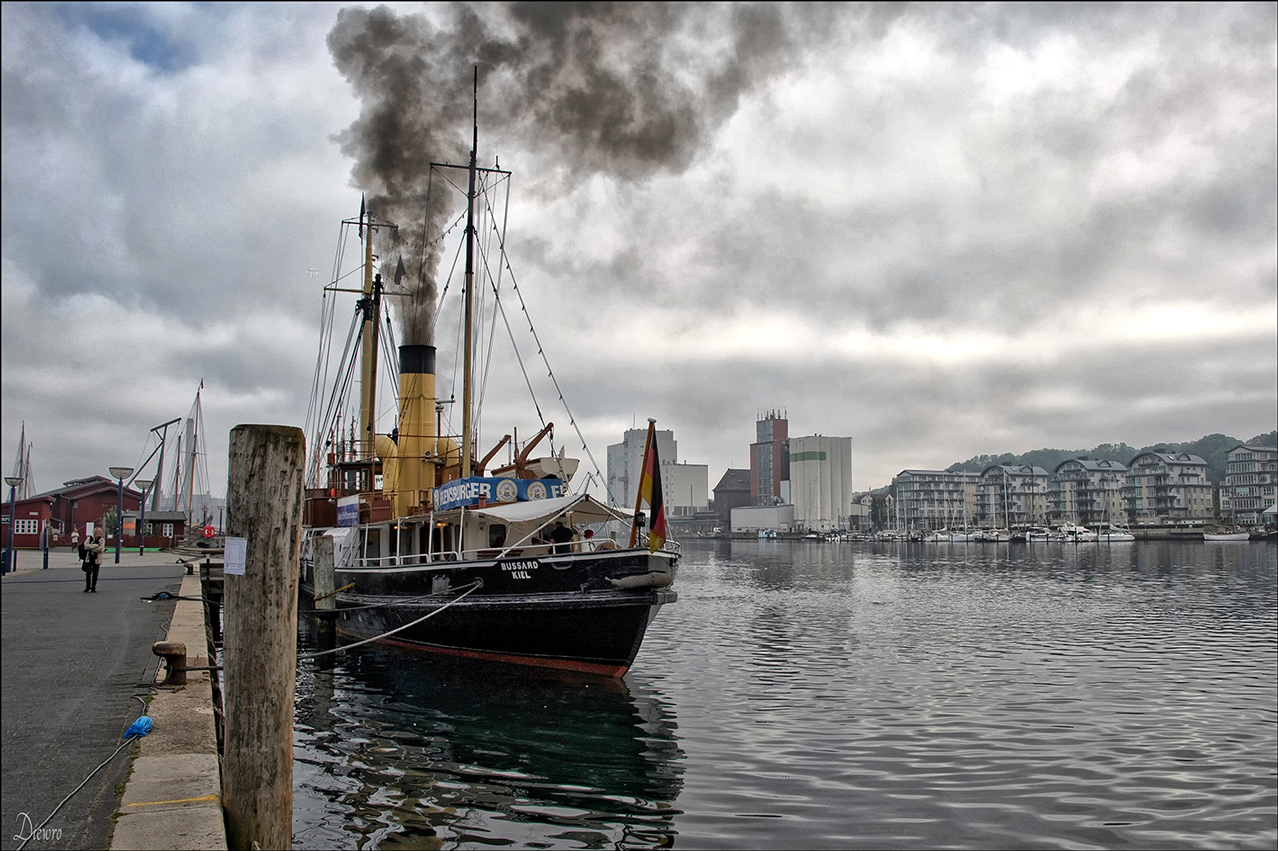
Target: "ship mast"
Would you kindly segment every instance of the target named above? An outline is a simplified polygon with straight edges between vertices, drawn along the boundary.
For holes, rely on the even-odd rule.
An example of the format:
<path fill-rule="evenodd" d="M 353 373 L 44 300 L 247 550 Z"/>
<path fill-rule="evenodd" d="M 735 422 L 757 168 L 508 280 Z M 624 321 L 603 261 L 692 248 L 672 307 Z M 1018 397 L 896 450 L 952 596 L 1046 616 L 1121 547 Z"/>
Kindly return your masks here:
<path fill-rule="evenodd" d="M 476 191 L 477 159 L 477 65 L 474 72 L 474 111 L 473 142 L 469 165 L 468 208 L 467 216 L 464 301 L 464 326 L 463 419 L 461 456 L 462 468 L 461 475 L 464 480 L 472 475 L 472 391 L 473 325 L 472 310 L 474 279 L 474 203 Z"/>
<path fill-rule="evenodd" d="M 368 217 L 369 224 L 364 226 L 365 210 L 362 202 L 360 214 L 360 225 L 364 233 L 364 272 L 363 293 L 364 317 L 361 338 L 361 392 L 359 436 L 356 456 L 363 461 L 372 461 L 374 447 L 373 434 L 375 419 L 374 409 L 375 401 L 375 363 L 376 359 L 375 338 L 377 315 L 368 306 L 372 304 L 374 294 L 371 213 Z M 368 486 L 372 486 L 371 477 Z"/>

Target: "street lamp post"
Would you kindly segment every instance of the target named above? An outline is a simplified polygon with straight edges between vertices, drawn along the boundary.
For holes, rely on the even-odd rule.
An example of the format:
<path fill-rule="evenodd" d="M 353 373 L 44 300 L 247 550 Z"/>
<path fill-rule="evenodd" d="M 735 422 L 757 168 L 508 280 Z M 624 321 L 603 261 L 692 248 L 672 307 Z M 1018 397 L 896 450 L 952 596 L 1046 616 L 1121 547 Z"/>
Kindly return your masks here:
<path fill-rule="evenodd" d="M 121 558 L 122 534 L 123 525 L 122 518 L 123 504 L 122 506 L 123 480 L 133 474 L 134 467 L 109 467 L 110 476 L 117 478 L 118 483 L 117 500 L 117 512 L 115 536 L 116 540 L 115 551 L 115 563 L 119 565 Z"/>
<path fill-rule="evenodd" d="M 139 521 L 139 556 L 143 555 L 145 546 L 145 516 L 147 492 L 152 485 L 154 480 L 139 480 L 135 479 L 134 484 L 142 489 L 141 514 Z"/>
<path fill-rule="evenodd" d="M 22 477 L 18 476 L 5 477 L 5 482 L 11 487 L 10 500 L 8 537 L 4 567 L 5 571 L 12 571 L 16 568 L 13 563 L 13 544 L 14 538 L 15 516 L 16 489 L 22 482 Z"/>

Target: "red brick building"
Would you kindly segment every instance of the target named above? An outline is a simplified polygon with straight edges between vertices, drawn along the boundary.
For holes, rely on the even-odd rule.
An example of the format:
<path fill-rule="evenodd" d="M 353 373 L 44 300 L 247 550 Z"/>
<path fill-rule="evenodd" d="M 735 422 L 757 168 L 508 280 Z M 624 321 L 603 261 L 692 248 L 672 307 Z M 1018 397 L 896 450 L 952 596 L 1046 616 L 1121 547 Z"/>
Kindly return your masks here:
<path fill-rule="evenodd" d="M 47 525 L 50 530 L 49 546 L 70 546 L 72 529 L 78 529 L 82 540 L 88 524 L 102 522 L 108 512 L 116 507 L 118 483 L 101 475 L 88 478 L 69 482 L 60 488 L 17 501 L 14 506 L 14 529 L 13 544 L 16 549 L 33 549 L 41 547 L 40 532 Z M 139 509 L 142 493 L 126 486 L 123 492 L 123 505 L 126 512 Z M 9 538 L 9 506 L 6 501 L 3 510 L 3 531 L 0 535 L 0 546 L 7 546 Z M 113 540 L 114 529 L 105 529 L 107 536 Z"/>

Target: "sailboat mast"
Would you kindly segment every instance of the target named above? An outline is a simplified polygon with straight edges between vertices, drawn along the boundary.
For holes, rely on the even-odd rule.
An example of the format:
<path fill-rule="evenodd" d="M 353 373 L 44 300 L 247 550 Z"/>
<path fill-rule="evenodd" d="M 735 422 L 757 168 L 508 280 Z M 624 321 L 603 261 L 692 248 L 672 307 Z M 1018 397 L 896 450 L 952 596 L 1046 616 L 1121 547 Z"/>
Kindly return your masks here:
<path fill-rule="evenodd" d="M 190 434 L 190 456 L 188 465 L 187 488 L 187 524 L 189 529 L 191 519 L 193 515 L 193 501 L 195 472 L 198 450 L 198 439 L 200 424 L 200 395 L 202 391 L 203 382 L 201 380 L 201 389 L 197 391 L 195 406 L 194 426 Z"/>
<path fill-rule="evenodd" d="M 464 301 L 464 324 L 463 419 L 461 457 L 463 479 L 472 475 L 472 396 L 473 318 L 472 311 L 474 280 L 474 202 L 476 193 L 477 161 L 477 65 L 474 72 L 474 111 L 473 142 L 469 165 L 468 208 L 467 217 Z"/>
<path fill-rule="evenodd" d="M 375 330 L 378 316 L 372 308 L 374 293 L 371 214 L 368 225 L 364 225 L 365 211 L 362 203 L 360 216 L 364 239 L 364 273 L 363 294 L 364 316 L 361 337 L 361 392 L 359 441 L 356 450 L 359 460 L 372 461 L 374 448 L 375 402 Z"/>

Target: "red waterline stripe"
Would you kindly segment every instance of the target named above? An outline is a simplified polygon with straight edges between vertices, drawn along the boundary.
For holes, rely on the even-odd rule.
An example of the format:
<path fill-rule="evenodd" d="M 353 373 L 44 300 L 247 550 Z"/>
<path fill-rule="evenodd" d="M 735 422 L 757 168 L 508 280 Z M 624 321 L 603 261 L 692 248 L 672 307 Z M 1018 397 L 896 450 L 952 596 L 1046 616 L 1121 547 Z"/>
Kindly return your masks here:
<path fill-rule="evenodd" d="M 393 638 L 381 639 L 379 643 L 390 644 L 414 650 L 422 650 L 447 655 L 529 666 L 548 668 L 594 674 L 614 678 L 621 678 L 627 671 L 629 666 L 622 666 L 566 660 L 553 659 L 465 650 L 397 640 Z"/>

